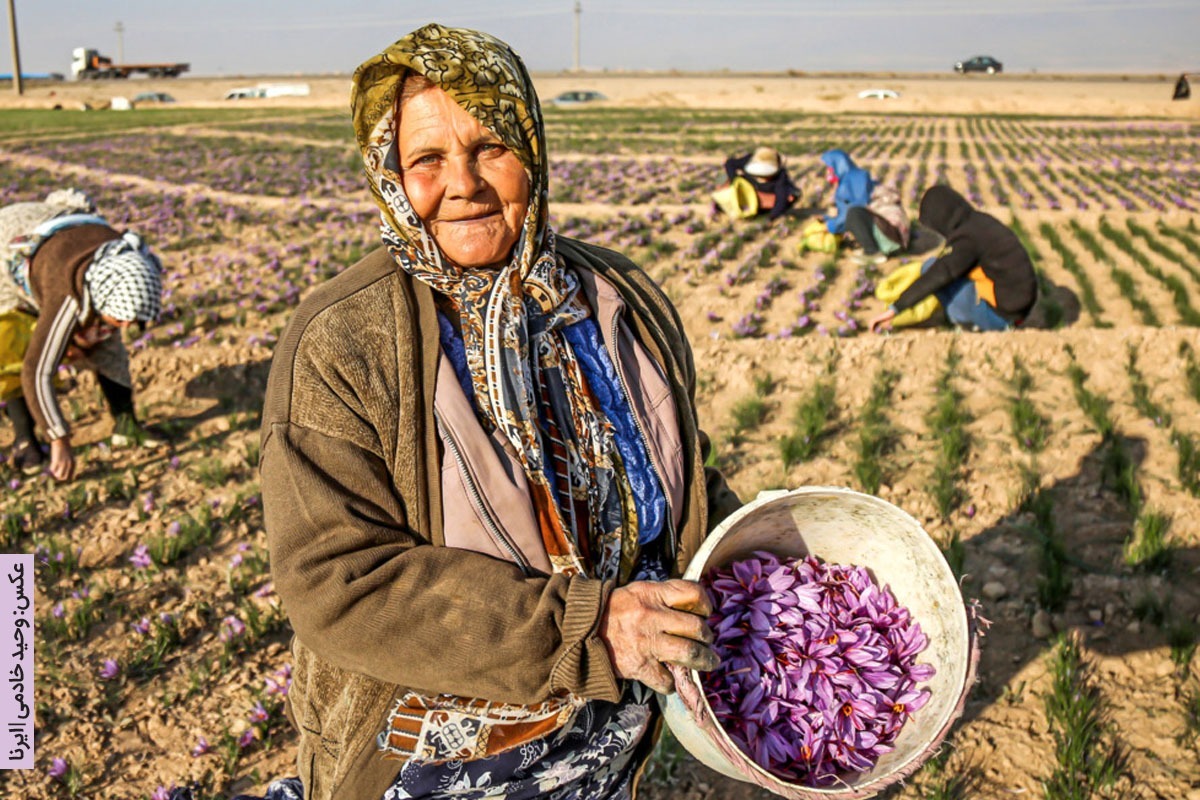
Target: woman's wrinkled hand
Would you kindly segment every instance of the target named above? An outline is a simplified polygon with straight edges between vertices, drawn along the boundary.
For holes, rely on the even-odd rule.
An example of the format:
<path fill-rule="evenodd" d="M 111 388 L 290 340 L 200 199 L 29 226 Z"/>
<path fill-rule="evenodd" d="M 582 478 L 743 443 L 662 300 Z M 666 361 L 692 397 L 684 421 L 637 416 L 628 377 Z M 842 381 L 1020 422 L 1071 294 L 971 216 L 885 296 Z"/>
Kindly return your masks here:
<path fill-rule="evenodd" d="M 674 691 L 673 679 L 663 662 L 677 664 L 689 669 L 708 671 L 719 665 L 719 659 L 710 647 L 714 636 L 704 620 L 713 612 L 708 597 L 700 585 L 694 582 L 676 579 L 662 582 L 634 582 L 614 590 L 601 617 L 599 635 L 607 647 L 616 675 L 621 678 L 640 681 L 659 693 L 669 694 Z"/>
<path fill-rule="evenodd" d="M 75 467 L 75 461 L 70 440 L 66 436 L 50 441 L 50 473 L 59 482 L 71 480 Z"/>
<path fill-rule="evenodd" d="M 895 311 L 889 309 L 872 319 L 869 324 L 869 330 L 874 333 L 890 330 L 892 326 L 892 321 L 896 315 Z"/>

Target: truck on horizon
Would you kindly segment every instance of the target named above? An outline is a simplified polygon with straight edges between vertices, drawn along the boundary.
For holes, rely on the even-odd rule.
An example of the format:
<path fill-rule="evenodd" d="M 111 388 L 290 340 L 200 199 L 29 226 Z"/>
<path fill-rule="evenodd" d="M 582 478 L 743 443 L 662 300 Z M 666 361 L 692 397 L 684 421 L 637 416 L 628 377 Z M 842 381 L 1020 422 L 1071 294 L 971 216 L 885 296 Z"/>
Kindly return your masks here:
<path fill-rule="evenodd" d="M 190 63 L 148 63 L 114 64 L 111 58 L 103 55 L 94 48 L 78 47 L 73 50 L 72 75 L 77 80 L 124 79 L 133 74 L 143 73 L 152 78 L 167 77 L 176 77 L 190 68 Z"/>

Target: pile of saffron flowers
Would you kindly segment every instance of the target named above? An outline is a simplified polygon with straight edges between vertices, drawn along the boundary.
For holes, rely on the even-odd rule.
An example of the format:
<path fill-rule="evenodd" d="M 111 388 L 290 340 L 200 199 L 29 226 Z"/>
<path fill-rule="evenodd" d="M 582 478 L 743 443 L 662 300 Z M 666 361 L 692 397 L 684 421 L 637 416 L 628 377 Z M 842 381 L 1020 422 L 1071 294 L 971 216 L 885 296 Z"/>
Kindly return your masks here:
<path fill-rule="evenodd" d="M 934 675 L 933 667 L 915 661 L 929 641 L 906 608 L 899 606 L 888 588 L 877 587 L 865 568 L 824 563 L 811 555 L 801 559 L 783 558 L 761 551 L 710 573 L 703 578 L 716 612 L 707 620 L 715 635 L 714 650 L 721 659 L 719 668 L 700 675 L 707 701 L 726 734 L 759 766 L 787 781 L 815 786 L 833 784 L 841 773 L 868 771 L 889 751 L 908 717 L 926 704 L 931 693 L 916 686 Z"/>

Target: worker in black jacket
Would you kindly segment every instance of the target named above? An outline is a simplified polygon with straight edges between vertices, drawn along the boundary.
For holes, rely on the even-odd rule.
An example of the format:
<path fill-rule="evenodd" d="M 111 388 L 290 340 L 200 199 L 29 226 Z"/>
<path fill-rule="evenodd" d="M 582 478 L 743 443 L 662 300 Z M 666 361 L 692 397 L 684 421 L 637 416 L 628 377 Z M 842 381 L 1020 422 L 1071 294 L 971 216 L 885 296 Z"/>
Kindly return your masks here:
<path fill-rule="evenodd" d="M 774 148 L 760 147 L 747 155 L 727 159 L 724 166 L 727 178 L 731 181 L 738 177 L 748 180 L 754 187 L 759 197 L 759 214 L 768 213 L 768 219 L 773 221 L 784 215 L 797 199 L 800 192 L 791 180 L 781 155 Z"/>
<path fill-rule="evenodd" d="M 891 320 L 899 313 L 915 305 L 930 294 L 936 294 L 950 323 L 985 331 L 1005 330 L 1021 325 L 1037 300 L 1037 281 L 1033 266 L 1021 242 L 1009 228 L 992 216 L 974 209 L 968 201 L 948 186 L 938 185 L 927 190 L 921 200 L 919 216 L 920 223 L 946 237 L 946 248 L 938 258 L 927 261 L 920 275 L 886 311 L 870 322 L 871 331 L 890 328 Z"/>

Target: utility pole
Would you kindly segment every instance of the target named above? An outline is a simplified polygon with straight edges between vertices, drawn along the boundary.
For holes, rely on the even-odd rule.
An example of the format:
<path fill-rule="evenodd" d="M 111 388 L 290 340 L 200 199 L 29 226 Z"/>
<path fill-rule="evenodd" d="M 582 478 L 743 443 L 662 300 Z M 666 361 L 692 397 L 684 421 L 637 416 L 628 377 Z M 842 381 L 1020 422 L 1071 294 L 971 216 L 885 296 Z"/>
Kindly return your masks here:
<path fill-rule="evenodd" d="M 13 64 L 13 85 L 15 93 L 19 96 L 23 94 L 23 87 L 19 53 L 17 27 L 14 0 L 8 0 L 8 11 L 10 26 L 10 35 Z"/>
<path fill-rule="evenodd" d="M 117 33 L 118 39 L 118 63 L 122 64 L 126 63 L 125 60 L 123 45 L 123 35 L 125 28 L 121 21 L 117 21 L 113 30 Z"/>
<path fill-rule="evenodd" d="M 582 11 L 581 0 L 576 0 L 574 7 L 574 48 L 573 71 L 578 73 L 581 69 L 580 53 L 581 49 L 580 43 L 581 37 L 581 13 Z"/>

